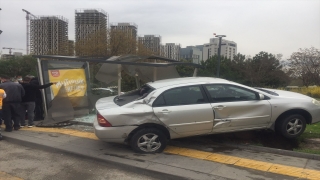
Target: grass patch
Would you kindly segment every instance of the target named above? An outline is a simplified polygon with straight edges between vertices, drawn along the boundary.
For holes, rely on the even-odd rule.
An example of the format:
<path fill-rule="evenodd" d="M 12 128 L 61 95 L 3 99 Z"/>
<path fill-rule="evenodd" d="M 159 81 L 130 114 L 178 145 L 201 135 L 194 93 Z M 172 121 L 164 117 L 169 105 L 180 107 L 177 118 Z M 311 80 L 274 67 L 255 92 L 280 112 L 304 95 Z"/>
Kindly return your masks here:
<path fill-rule="evenodd" d="M 309 125 L 307 125 L 305 130 L 304 132 L 299 138 L 302 140 L 308 138 L 306 139 L 315 138 L 320 138 L 320 122 L 317 123 Z"/>
<path fill-rule="evenodd" d="M 307 142 L 306 139 L 313 139 L 317 138 L 320 139 L 320 122 L 317 123 L 309 125 L 307 125 L 305 130 L 303 134 L 300 136 L 298 138 L 299 147 L 294 149 L 293 150 L 293 151 L 307 153 L 311 154 L 315 154 L 320 155 L 320 151 L 319 144 L 317 147 L 317 145 L 315 146 Z"/>
<path fill-rule="evenodd" d="M 294 149 L 294 151 L 299 152 L 305 153 L 314 154 L 320 155 L 320 150 L 312 149 Z"/>
<path fill-rule="evenodd" d="M 314 98 L 320 99 L 320 87 L 308 87 L 310 88 L 304 87 L 301 87 L 297 88 L 293 88 L 287 89 L 287 90 L 303 94 L 307 95 Z"/>

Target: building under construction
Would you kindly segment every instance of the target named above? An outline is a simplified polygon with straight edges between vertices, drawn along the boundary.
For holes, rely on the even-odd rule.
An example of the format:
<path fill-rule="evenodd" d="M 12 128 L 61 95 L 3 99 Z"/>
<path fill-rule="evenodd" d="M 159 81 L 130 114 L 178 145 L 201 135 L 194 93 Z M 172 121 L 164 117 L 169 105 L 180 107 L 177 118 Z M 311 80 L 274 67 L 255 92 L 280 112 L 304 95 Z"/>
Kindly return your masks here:
<path fill-rule="evenodd" d="M 142 37 L 138 37 L 138 42 L 141 44 L 147 49 L 153 52 L 155 56 L 156 55 L 160 55 L 160 48 L 161 40 L 161 36 L 155 35 L 145 35 Z"/>
<path fill-rule="evenodd" d="M 66 54 L 68 45 L 68 20 L 61 16 L 39 16 L 30 20 L 30 50 L 32 54 L 39 55 L 44 55 L 49 54 L 56 55 L 54 54 L 64 55 Z"/>
<path fill-rule="evenodd" d="M 100 42 L 95 42 L 90 45 L 95 45 L 100 44 L 101 47 L 101 43 L 106 44 L 107 42 L 107 34 L 108 20 L 109 16 L 106 12 L 101 9 L 79 9 L 75 10 L 75 36 L 76 46 L 85 46 L 89 39 L 95 39 Z M 78 55 L 83 55 L 83 53 L 78 51 L 75 53 Z M 94 38 L 97 37 L 99 38 Z"/>
<path fill-rule="evenodd" d="M 111 23 L 110 27 L 112 31 L 113 30 L 120 30 L 124 32 L 128 35 L 135 39 L 137 38 L 137 32 L 138 26 L 134 23 L 122 22 L 120 23 Z"/>
<path fill-rule="evenodd" d="M 124 45 L 123 50 L 125 49 L 125 52 L 128 53 L 134 53 L 137 49 L 137 32 L 138 26 L 134 23 L 124 22 L 120 22 L 122 23 L 111 23 L 110 26 L 111 31 L 110 38 L 111 49 L 115 47 L 113 45 L 117 44 L 121 43 L 120 44 Z M 121 41 L 123 42 L 118 42 Z"/>

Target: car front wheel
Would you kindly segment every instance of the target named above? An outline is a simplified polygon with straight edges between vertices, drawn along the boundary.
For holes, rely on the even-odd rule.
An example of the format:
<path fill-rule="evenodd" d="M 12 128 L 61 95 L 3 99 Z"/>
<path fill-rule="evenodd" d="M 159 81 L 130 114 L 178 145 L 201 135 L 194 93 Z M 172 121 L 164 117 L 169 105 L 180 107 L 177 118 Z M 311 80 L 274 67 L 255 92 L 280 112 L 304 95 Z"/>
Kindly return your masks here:
<path fill-rule="evenodd" d="M 166 136 L 160 130 L 153 128 L 145 128 L 147 129 L 142 129 L 138 131 L 133 135 L 131 139 L 130 144 L 134 151 L 140 153 L 155 153 L 162 152 L 166 146 L 167 142 Z"/>
<path fill-rule="evenodd" d="M 296 114 L 297 115 L 292 115 L 288 116 L 282 120 L 279 124 L 280 127 L 278 127 L 282 135 L 287 138 L 295 138 L 302 134 L 304 131 L 306 127 L 306 121 L 304 117 L 300 115 Z"/>

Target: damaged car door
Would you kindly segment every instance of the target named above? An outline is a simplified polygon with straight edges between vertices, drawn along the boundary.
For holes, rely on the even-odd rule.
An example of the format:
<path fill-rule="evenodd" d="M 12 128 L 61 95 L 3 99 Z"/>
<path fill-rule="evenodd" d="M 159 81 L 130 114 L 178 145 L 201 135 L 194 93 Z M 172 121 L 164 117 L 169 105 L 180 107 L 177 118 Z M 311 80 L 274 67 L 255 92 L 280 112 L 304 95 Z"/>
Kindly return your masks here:
<path fill-rule="evenodd" d="M 205 95 L 204 88 L 198 85 L 196 86 L 186 86 L 173 88 L 165 91 L 160 95 L 156 99 L 153 104 L 153 109 L 156 116 L 168 127 L 173 131 L 181 135 L 185 135 L 185 136 L 201 134 L 209 133 L 212 131 L 213 121 L 214 117 L 212 108 L 208 100 Z"/>
<path fill-rule="evenodd" d="M 271 106 L 269 102 L 266 97 L 260 96 L 257 92 L 238 86 L 227 84 L 213 84 L 209 85 L 204 85 L 205 89 L 208 93 L 212 107 L 215 113 L 215 116 L 213 128 L 213 132 L 220 132 L 237 130 L 246 129 L 253 129 L 257 128 L 266 127 L 269 123 L 271 119 Z"/>

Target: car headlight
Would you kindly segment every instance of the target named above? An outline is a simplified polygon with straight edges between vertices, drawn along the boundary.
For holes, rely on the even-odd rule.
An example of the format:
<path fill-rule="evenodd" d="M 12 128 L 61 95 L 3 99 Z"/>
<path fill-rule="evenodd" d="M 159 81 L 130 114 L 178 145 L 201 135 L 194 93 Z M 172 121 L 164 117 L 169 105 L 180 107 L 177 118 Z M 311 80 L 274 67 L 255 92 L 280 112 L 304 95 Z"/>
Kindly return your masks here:
<path fill-rule="evenodd" d="M 312 103 L 318 106 L 320 106 L 320 101 L 316 100 L 317 99 L 312 99 Z"/>

